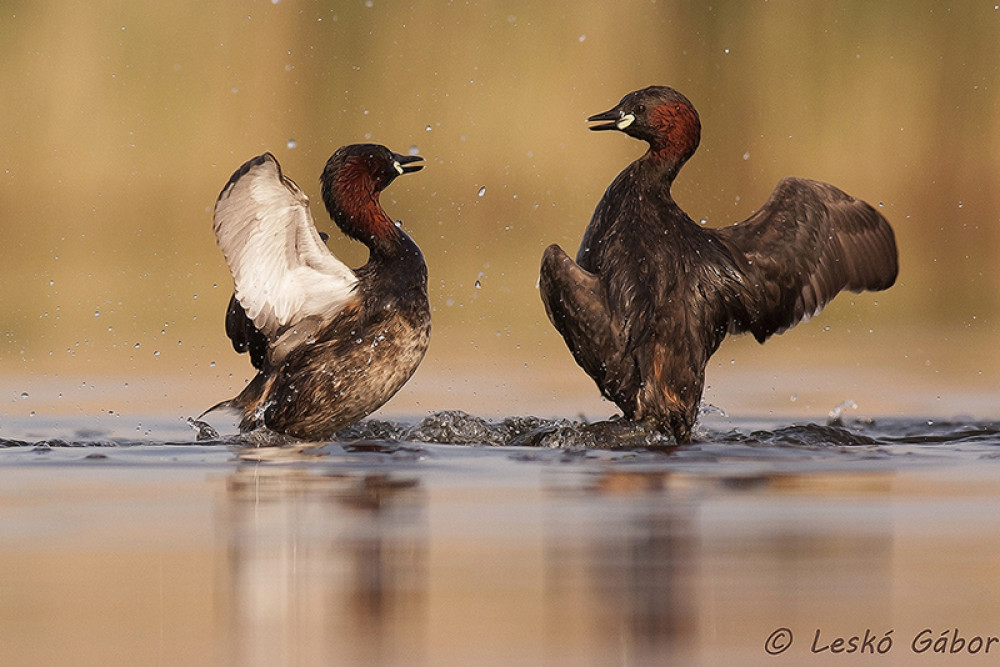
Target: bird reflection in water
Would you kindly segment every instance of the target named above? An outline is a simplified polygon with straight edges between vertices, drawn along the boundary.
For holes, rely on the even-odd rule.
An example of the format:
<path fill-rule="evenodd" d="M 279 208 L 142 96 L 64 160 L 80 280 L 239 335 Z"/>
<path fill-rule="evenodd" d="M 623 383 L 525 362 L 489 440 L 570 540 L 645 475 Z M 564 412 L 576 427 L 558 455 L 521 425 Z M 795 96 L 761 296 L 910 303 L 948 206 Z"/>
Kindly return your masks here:
<path fill-rule="evenodd" d="M 525 448 L 464 449 L 460 462 L 446 460 L 449 445 L 369 441 L 336 444 L 299 452 L 290 447 L 243 450 L 239 468 L 228 480 L 222 521 L 229 548 L 227 580 L 237 664 L 542 664 L 693 664 L 706 655 L 758 646 L 775 629 L 802 618 L 818 627 L 847 627 L 862 608 L 891 623 L 894 564 L 901 552 L 892 537 L 892 504 L 885 499 L 893 480 L 880 475 L 745 471 L 736 475 L 715 475 L 704 467 L 722 453 L 708 450 L 688 456 L 591 451 L 566 459 L 565 452 L 549 450 L 548 467 L 518 460 Z M 463 471 L 461 483 L 448 474 L 451 465 Z"/>
<path fill-rule="evenodd" d="M 751 645 L 776 627 L 805 619 L 832 627 L 850 626 L 861 607 L 878 618 L 891 619 L 894 544 L 883 498 L 888 480 L 872 475 L 756 474 L 717 477 L 671 471 L 610 468 L 580 476 L 552 475 L 548 487 L 551 494 L 547 554 L 552 634 L 573 636 L 571 644 L 581 660 L 602 655 L 601 664 L 639 664 L 694 663 L 709 650 Z M 825 508 L 821 521 L 816 518 L 817 502 Z M 744 613 L 751 606 L 756 610 L 751 618 Z"/>
<path fill-rule="evenodd" d="M 268 463 L 245 461 L 228 480 L 225 525 L 228 539 L 235 647 L 238 664 L 374 664 L 399 661 L 419 654 L 425 624 L 426 594 L 426 516 L 423 490 L 415 478 L 388 471 L 331 469 L 313 452 L 274 448 L 247 452 L 247 457 L 273 459 Z"/>
<path fill-rule="evenodd" d="M 579 518 L 575 531 L 586 538 L 582 544 L 576 539 L 568 539 L 563 527 L 568 522 L 563 510 L 551 517 L 546 559 L 551 601 L 549 613 L 553 633 L 574 635 L 580 657 L 603 657 L 593 664 L 617 664 L 623 661 L 636 664 L 661 664 L 690 657 L 689 643 L 697 626 L 697 605 L 694 597 L 697 549 L 692 507 L 671 489 L 669 473 L 625 471 L 611 468 L 588 475 L 570 488 L 554 486 L 552 490 L 572 499 L 569 505 L 558 502 L 551 507 L 575 507 Z M 576 597 L 576 604 L 566 603 Z"/>

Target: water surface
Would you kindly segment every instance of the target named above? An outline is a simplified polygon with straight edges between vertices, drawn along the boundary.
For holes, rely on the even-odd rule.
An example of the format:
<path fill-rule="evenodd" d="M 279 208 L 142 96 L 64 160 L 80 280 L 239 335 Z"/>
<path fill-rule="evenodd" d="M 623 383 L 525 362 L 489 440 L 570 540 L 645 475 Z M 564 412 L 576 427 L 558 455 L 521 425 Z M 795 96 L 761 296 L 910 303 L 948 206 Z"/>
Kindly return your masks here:
<path fill-rule="evenodd" d="M 1000 543 L 1000 423 L 891 419 L 818 423 L 705 417 L 698 441 L 681 447 L 626 427 L 524 417 L 490 420 L 450 411 L 411 421 L 368 421 L 322 446 L 255 446 L 231 437 L 203 440 L 180 418 L 123 426 L 116 420 L 22 419 L 4 423 L 0 467 L 0 660 L 4 664 L 594 664 L 793 664 L 835 662 L 834 641 L 886 649 L 884 664 L 911 664 L 919 655 L 953 664 L 995 660 L 1000 650 L 968 652 L 1000 634 L 1000 577 L 994 564 Z M 941 656 L 919 642 L 943 635 L 964 649 Z"/>

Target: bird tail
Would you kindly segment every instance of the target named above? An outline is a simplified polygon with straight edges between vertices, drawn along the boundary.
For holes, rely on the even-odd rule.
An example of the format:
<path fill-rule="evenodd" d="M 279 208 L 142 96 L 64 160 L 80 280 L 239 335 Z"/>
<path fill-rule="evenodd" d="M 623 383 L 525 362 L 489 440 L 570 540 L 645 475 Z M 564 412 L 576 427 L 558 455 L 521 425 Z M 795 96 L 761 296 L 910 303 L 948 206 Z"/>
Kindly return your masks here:
<path fill-rule="evenodd" d="M 235 406 L 236 398 L 228 399 L 212 406 L 201 413 L 196 419 L 201 421 L 203 417 L 208 414 L 218 410 L 231 409 L 238 409 L 237 404 Z"/>
<path fill-rule="evenodd" d="M 260 425 L 255 422 L 259 419 L 257 406 L 261 403 L 270 385 L 269 378 L 262 373 L 258 373 L 254 378 L 243 390 L 240 394 L 235 397 L 216 404 L 204 411 L 198 418 L 199 420 L 206 415 L 217 410 L 236 410 L 242 413 L 241 430 L 250 430 Z"/>

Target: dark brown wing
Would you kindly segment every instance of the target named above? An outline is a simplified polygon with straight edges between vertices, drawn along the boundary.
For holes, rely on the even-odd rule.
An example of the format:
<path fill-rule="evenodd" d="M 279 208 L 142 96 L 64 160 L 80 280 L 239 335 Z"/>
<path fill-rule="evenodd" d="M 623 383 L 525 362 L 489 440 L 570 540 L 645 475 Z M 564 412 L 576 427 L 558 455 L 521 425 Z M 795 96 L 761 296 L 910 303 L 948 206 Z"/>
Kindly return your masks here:
<path fill-rule="evenodd" d="M 260 332 L 246 314 L 245 310 L 233 294 L 227 308 L 225 323 L 226 334 L 230 339 L 235 350 L 240 353 L 249 352 L 252 364 L 257 370 L 264 370 L 268 349 L 268 341 L 266 336 Z"/>
<path fill-rule="evenodd" d="M 596 275 L 584 270 L 557 245 L 553 244 L 544 251 L 541 267 L 539 289 L 549 319 L 565 340 L 576 361 L 597 384 L 605 396 L 622 406 L 634 398 L 640 379 L 634 359 L 625 352 L 625 336 L 613 323 L 607 303 L 605 289 Z"/>
<path fill-rule="evenodd" d="M 869 204 L 851 197 L 834 186 L 806 179 L 786 178 L 781 181 L 762 208 L 743 223 L 715 230 L 717 237 L 729 247 L 747 280 L 745 309 L 751 318 L 733 318 L 733 332 L 750 331 L 761 342 L 774 333 L 779 333 L 816 314 L 841 291 L 883 290 L 894 284 L 898 271 L 898 258 L 894 234 L 886 219 Z"/>

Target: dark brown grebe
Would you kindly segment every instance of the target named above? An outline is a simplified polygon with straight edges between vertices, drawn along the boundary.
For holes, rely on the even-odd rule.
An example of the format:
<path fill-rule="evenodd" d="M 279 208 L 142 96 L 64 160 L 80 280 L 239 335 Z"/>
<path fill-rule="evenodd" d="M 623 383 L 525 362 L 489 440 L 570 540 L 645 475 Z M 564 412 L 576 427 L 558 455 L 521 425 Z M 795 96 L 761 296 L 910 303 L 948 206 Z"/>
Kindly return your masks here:
<path fill-rule="evenodd" d="M 562 335 L 578 363 L 597 384 L 603 395 L 617 404 L 626 417 L 672 433 L 679 443 L 689 440 L 703 391 L 706 364 L 727 333 L 751 332 L 760 343 L 818 313 L 840 291 L 884 290 L 894 283 L 899 268 L 892 227 L 875 209 L 828 184 L 797 178 L 784 178 L 761 209 L 740 224 L 718 229 L 702 228 L 683 212 L 671 197 L 671 185 L 680 168 L 693 155 L 700 141 L 700 118 L 686 97 L 668 87 L 654 86 L 628 94 L 612 110 L 590 117 L 591 130 L 618 130 L 649 143 L 649 150 L 619 174 L 602 197 L 587 228 L 575 262 L 557 245 L 547 247 L 541 264 L 540 291 L 550 320 Z"/>
<path fill-rule="evenodd" d="M 368 415 L 389 400 L 412 375 L 426 352 L 430 330 L 426 264 L 417 244 L 390 219 L 379 203 L 379 195 L 397 176 L 421 170 L 420 157 L 399 155 L 378 144 L 342 146 L 328 161 L 320 179 L 325 206 L 343 233 L 369 247 L 369 261 L 354 272 L 328 251 L 309 211 L 308 198 L 292 180 L 283 175 L 279 163 L 269 152 L 252 159 L 235 172 L 217 199 L 214 217 L 216 238 L 234 278 L 234 293 L 226 314 L 226 332 L 237 352 L 248 352 L 258 374 L 237 397 L 208 409 L 233 408 L 242 411 L 241 431 L 263 427 L 302 439 L 321 440 Z"/>

